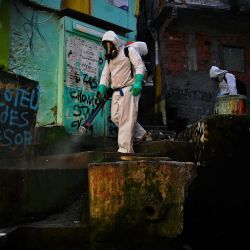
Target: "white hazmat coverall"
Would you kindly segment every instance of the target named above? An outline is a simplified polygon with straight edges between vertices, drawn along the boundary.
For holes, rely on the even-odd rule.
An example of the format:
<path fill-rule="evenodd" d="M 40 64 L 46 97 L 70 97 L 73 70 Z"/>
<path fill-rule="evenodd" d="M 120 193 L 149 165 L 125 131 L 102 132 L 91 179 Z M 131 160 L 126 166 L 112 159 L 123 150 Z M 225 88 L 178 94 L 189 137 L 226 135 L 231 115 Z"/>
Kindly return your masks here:
<path fill-rule="evenodd" d="M 111 104 L 111 120 L 115 123 L 118 128 L 118 145 L 119 147 L 118 152 L 125 153 L 133 153 L 133 139 L 141 139 L 147 133 L 137 121 L 138 111 L 138 107 L 140 95 L 134 97 L 130 91 L 131 87 L 135 81 L 135 75 L 140 74 L 144 75 L 145 71 L 145 66 L 139 53 L 133 48 L 129 48 L 129 59 L 124 53 L 124 46 L 116 34 L 112 31 L 108 31 L 103 36 L 102 41 L 109 41 L 113 43 L 119 54 L 113 59 L 106 61 L 101 75 L 100 84 L 105 85 L 107 89 L 110 87 L 115 90 L 120 89 L 122 90 L 113 92 Z M 131 64 L 132 62 L 135 73 L 133 78 L 131 74 Z"/>
<path fill-rule="evenodd" d="M 215 79 L 217 78 L 219 82 L 219 96 L 222 95 L 237 95 L 236 80 L 235 76 L 226 70 L 219 69 L 218 67 L 214 66 L 212 66 L 210 70 L 209 75 L 211 79 Z M 225 80 L 226 78 L 226 82 Z"/>

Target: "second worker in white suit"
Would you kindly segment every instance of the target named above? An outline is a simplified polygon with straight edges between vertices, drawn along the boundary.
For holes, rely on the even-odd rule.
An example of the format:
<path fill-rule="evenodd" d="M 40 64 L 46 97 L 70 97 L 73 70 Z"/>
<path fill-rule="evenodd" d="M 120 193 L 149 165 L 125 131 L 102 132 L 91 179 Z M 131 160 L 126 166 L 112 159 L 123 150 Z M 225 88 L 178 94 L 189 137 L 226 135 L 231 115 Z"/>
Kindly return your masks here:
<path fill-rule="evenodd" d="M 133 48 L 129 48 L 129 59 L 124 52 L 124 44 L 113 31 L 107 31 L 102 38 L 102 44 L 105 49 L 106 54 L 105 55 L 106 61 L 102 72 L 98 89 L 100 94 L 100 98 L 104 98 L 107 91 L 110 87 L 114 90 L 111 103 L 111 119 L 118 128 L 118 152 L 125 153 L 133 153 L 133 141 L 142 139 L 148 134 L 137 121 L 139 100 L 142 89 L 142 84 L 145 72 L 145 66 L 139 53 Z M 131 62 L 134 69 L 134 77 L 131 73 Z"/>

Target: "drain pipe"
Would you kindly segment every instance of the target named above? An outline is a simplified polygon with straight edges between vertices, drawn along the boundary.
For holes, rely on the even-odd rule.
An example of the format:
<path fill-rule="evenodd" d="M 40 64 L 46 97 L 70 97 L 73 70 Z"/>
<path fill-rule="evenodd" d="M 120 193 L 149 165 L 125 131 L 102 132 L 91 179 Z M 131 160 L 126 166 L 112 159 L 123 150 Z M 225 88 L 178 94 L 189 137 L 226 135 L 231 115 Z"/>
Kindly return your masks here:
<path fill-rule="evenodd" d="M 159 42 L 165 30 L 172 21 L 173 19 L 177 17 L 176 10 L 175 6 L 172 10 L 170 17 L 168 17 L 164 22 L 162 26 L 158 29 L 154 26 L 152 20 L 149 21 L 148 26 L 151 34 L 154 40 L 155 46 L 155 59 L 156 75 L 155 73 L 156 81 L 156 90 L 155 109 L 155 113 L 161 112 L 162 116 L 162 121 L 164 125 L 167 125 L 166 111 L 165 90 L 165 82 L 164 80 L 165 76 L 163 68 L 164 67 L 162 58 L 161 57 L 161 47 Z"/>

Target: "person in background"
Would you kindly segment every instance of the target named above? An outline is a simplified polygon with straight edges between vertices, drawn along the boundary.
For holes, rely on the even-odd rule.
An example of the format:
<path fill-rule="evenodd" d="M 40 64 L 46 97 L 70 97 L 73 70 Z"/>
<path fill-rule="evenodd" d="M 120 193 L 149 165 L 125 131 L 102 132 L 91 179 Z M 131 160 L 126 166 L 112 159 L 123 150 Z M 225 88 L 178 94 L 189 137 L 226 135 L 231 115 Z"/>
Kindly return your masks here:
<path fill-rule="evenodd" d="M 145 66 L 139 53 L 133 48 L 129 48 L 129 59 L 124 52 L 124 44 L 113 31 L 107 31 L 102 38 L 102 44 L 105 50 L 105 57 L 106 61 L 102 72 L 98 89 L 98 98 L 103 99 L 110 87 L 113 91 L 111 105 L 111 119 L 118 128 L 118 152 L 123 153 L 133 153 L 133 142 L 145 139 L 147 140 L 150 135 L 144 129 L 137 121 L 139 100 L 142 89 L 142 85 L 145 72 Z M 134 75 L 131 74 L 131 63 L 134 69 Z"/>
<path fill-rule="evenodd" d="M 238 93 L 236 85 L 236 79 L 234 75 L 230 73 L 226 70 L 221 69 L 216 66 L 212 66 L 210 69 L 209 74 L 210 78 L 218 83 L 219 87 L 219 91 L 218 96 L 225 95 L 237 95 Z"/>

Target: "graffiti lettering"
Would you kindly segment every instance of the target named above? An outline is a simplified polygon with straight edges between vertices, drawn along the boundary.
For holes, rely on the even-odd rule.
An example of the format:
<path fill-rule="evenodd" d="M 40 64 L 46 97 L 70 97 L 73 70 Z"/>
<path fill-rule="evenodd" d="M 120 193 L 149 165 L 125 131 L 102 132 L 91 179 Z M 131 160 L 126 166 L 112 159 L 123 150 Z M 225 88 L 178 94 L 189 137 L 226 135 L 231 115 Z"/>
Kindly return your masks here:
<path fill-rule="evenodd" d="M 85 116 L 85 117 L 89 115 L 90 114 L 90 110 L 88 106 L 80 105 L 75 105 L 73 108 L 73 116 Z"/>
<path fill-rule="evenodd" d="M 3 93 L 4 100 L 1 102 L 0 100 L 0 107 L 4 107 L 6 104 L 11 105 L 15 107 L 28 108 L 34 111 L 37 111 L 38 107 L 38 103 L 36 102 L 35 101 L 37 97 L 36 94 L 36 90 L 32 89 L 31 93 L 24 89 L 5 89 Z"/>
<path fill-rule="evenodd" d="M 91 89 L 96 89 L 98 85 L 96 78 L 91 77 L 86 74 L 83 74 L 83 83 L 85 84 L 89 84 Z"/>
<path fill-rule="evenodd" d="M 176 88 L 171 88 L 169 91 L 169 95 L 178 100 L 178 99 L 183 98 L 189 99 L 202 101 L 210 103 L 213 98 L 213 96 L 210 92 L 206 92 L 195 90 L 185 89 L 181 89 L 178 87 Z"/>
<path fill-rule="evenodd" d="M 21 153 L 26 147 L 32 143 L 32 139 L 31 128 L 35 126 L 36 113 L 38 109 L 38 82 L 33 81 L 29 79 L 22 77 L 17 78 L 11 74 L 4 72 L 0 71 L 0 80 L 1 84 L 0 93 L 0 145 L 3 149 L 2 153 L 5 155 L 3 156 Z M 0 153 L 0 157 L 2 156 Z"/>
<path fill-rule="evenodd" d="M 0 117 L 0 123 L 3 124 L 8 124 L 8 125 L 17 127 L 21 128 L 26 126 L 29 124 L 28 117 L 29 119 L 29 114 L 28 112 L 24 112 L 20 113 L 16 110 L 14 109 L 9 108 L 11 107 L 6 106 L 2 112 L 1 110 Z"/>
<path fill-rule="evenodd" d="M 85 119 L 82 118 L 78 120 L 72 122 L 71 125 L 72 128 L 76 128 L 78 130 L 81 125 L 84 121 Z"/>
<path fill-rule="evenodd" d="M 74 90 L 70 92 L 70 97 L 73 99 L 77 99 L 80 103 L 84 103 L 88 105 L 92 105 L 92 107 L 95 107 L 97 104 L 98 100 L 93 96 L 90 96 L 82 93 L 84 92 L 81 91 Z"/>
<path fill-rule="evenodd" d="M 31 132 L 25 130 L 17 133 L 15 130 L 9 129 L 5 129 L 7 130 L 0 131 L 0 140 L 2 145 L 6 147 L 10 147 L 14 145 L 21 145 L 25 147 L 28 145 L 30 145 L 32 140 Z"/>
<path fill-rule="evenodd" d="M 66 59 L 67 67 L 66 72 L 67 70 L 67 78 L 66 85 L 73 88 L 77 87 L 80 88 L 84 87 L 85 89 L 90 90 L 96 89 L 98 85 L 98 79 L 100 67 L 99 61 L 103 53 L 103 49 L 101 45 L 97 45 L 95 42 L 91 41 L 81 38 L 79 38 L 74 35 L 67 34 L 66 39 L 66 52 L 67 56 Z M 79 81 L 75 79 L 75 75 L 80 76 L 80 83 Z"/>
<path fill-rule="evenodd" d="M 83 125 L 87 118 L 91 113 L 93 109 L 97 106 L 98 102 L 98 99 L 92 94 L 88 94 L 87 92 L 83 92 L 82 90 L 71 89 L 69 93 L 69 95 L 72 100 L 74 104 L 68 111 L 69 112 L 73 115 L 73 120 L 70 124 L 71 128 L 73 128 L 77 129 L 82 125 Z"/>

